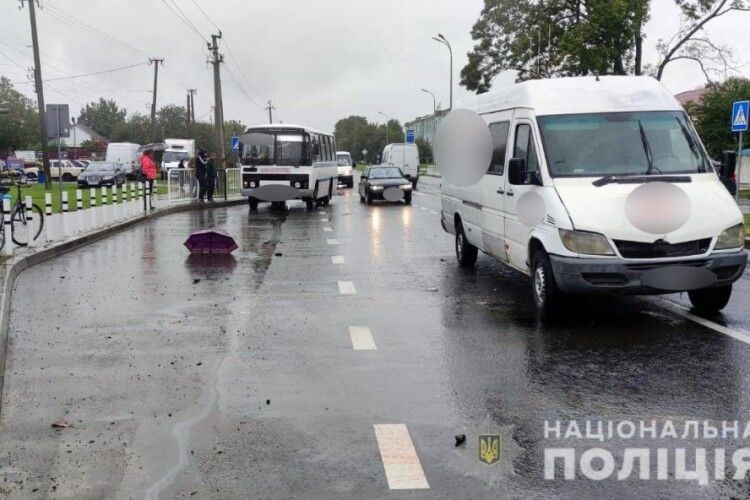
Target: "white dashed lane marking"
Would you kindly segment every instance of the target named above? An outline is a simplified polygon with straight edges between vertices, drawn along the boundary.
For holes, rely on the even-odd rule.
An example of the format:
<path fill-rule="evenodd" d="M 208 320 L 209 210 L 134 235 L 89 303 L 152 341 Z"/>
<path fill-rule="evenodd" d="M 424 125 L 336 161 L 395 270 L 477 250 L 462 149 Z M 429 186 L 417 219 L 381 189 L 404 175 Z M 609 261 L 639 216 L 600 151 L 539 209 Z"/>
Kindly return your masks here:
<path fill-rule="evenodd" d="M 330 227 L 325 227 L 323 228 L 324 232 L 332 232 L 332 228 Z"/>
<path fill-rule="evenodd" d="M 335 264 L 345 264 L 345 260 L 344 256 L 338 255 L 336 256 L 332 256 L 332 263 Z"/>
<path fill-rule="evenodd" d="M 418 207 L 420 208 L 420 210 L 426 211 L 429 209 L 423 206 Z"/>
<path fill-rule="evenodd" d="M 389 488 L 393 490 L 420 489 L 428 489 L 429 485 L 426 478 L 418 456 L 414 447 L 407 428 L 405 424 L 375 424 L 374 428 Z"/>
<path fill-rule="evenodd" d="M 339 245 L 340 243 L 340 241 L 336 239 L 327 239 L 327 244 L 332 245 Z"/>
<path fill-rule="evenodd" d="M 344 295 L 352 295 L 357 293 L 353 282 L 349 281 L 338 281 L 339 294 Z"/>
<path fill-rule="evenodd" d="M 377 349 L 369 327 L 363 326 L 350 326 L 349 331 L 353 349 L 356 350 L 375 350 Z"/>

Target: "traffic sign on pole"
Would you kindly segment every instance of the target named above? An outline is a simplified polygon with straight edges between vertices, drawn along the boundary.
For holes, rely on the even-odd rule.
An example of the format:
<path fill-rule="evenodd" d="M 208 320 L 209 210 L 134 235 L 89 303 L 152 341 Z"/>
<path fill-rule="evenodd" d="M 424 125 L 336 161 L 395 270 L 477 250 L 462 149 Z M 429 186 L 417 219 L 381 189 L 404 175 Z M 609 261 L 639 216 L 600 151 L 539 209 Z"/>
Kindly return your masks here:
<path fill-rule="evenodd" d="M 750 113 L 750 101 L 737 101 L 733 103 L 732 114 L 732 124 L 731 128 L 732 132 L 744 132 L 748 130 L 748 116 Z"/>
<path fill-rule="evenodd" d="M 406 134 L 406 142 L 407 144 L 411 144 L 415 142 L 415 131 L 412 129 L 407 129 Z"/>
<path fill-rule="evenodd" d="M 240 142 L 238 137 L 235 135 L 233 135 L 230 141 L 231 149 L 236 152 L 239 151 L 239 146 Z"/>

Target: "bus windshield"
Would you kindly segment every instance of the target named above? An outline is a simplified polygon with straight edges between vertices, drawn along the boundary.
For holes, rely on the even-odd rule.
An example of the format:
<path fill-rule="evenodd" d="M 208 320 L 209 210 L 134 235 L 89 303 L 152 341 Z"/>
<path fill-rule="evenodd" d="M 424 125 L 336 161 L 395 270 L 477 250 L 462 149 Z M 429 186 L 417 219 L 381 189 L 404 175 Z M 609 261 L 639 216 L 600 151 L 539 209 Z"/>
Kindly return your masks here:
<path fill-rule="evenodd" d="M 253 166 L 273 165 L 294 166 L 307 166 L 311 164 L 304 135 L 300 133 L 285 133 L 254 131 L 240 137 L 240 142 L 242 146 L 242 164 Z"/>
<path fill-rule="evenodd" d="M 554 177 L 628 175 L 694 173 L 709 171 L 710 166 L 696 134 L 684 113 L 674 111 L 658 112 L 608 113 L 550 116 L 537 117 L 547 156 L 550 174 Z"/>

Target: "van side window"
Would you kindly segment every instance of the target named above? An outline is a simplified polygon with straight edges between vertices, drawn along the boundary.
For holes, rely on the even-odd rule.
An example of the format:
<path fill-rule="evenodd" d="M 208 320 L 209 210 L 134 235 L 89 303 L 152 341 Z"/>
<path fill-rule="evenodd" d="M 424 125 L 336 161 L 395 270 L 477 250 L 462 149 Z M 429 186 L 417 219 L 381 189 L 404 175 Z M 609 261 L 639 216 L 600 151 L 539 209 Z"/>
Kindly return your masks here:
<path fill-rule="evenodd" d="M 487 173 L 493 174 L 502 175 L 504 171 L 505 160 L 506 154 L 510 122 L 497 122 L 489 125 L 489 129 L 491 134 L 493 145 L 493 153 L 491 163 Z"/>
<path fill-rule="evenodd" d="M 530 125 L 526 124 L 519 124 L 516 129 L 516 133 L 513 157 L 526 160 L 526 173 L 539 172 L 539 166 Z"/>

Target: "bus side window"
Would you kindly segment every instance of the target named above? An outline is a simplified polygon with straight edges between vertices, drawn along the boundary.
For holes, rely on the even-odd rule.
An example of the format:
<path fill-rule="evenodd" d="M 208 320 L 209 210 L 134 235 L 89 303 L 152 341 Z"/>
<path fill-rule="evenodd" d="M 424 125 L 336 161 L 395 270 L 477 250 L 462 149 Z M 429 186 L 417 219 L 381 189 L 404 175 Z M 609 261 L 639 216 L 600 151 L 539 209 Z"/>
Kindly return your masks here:
<path fill-rule="evenodd" d="M 332 146 L 332 139 L 330 136 L 326 136 L 326 140 L 328 155 L 328 161 L 333 161 L 334 157 L 333 159 L 334 154 Z"/>

